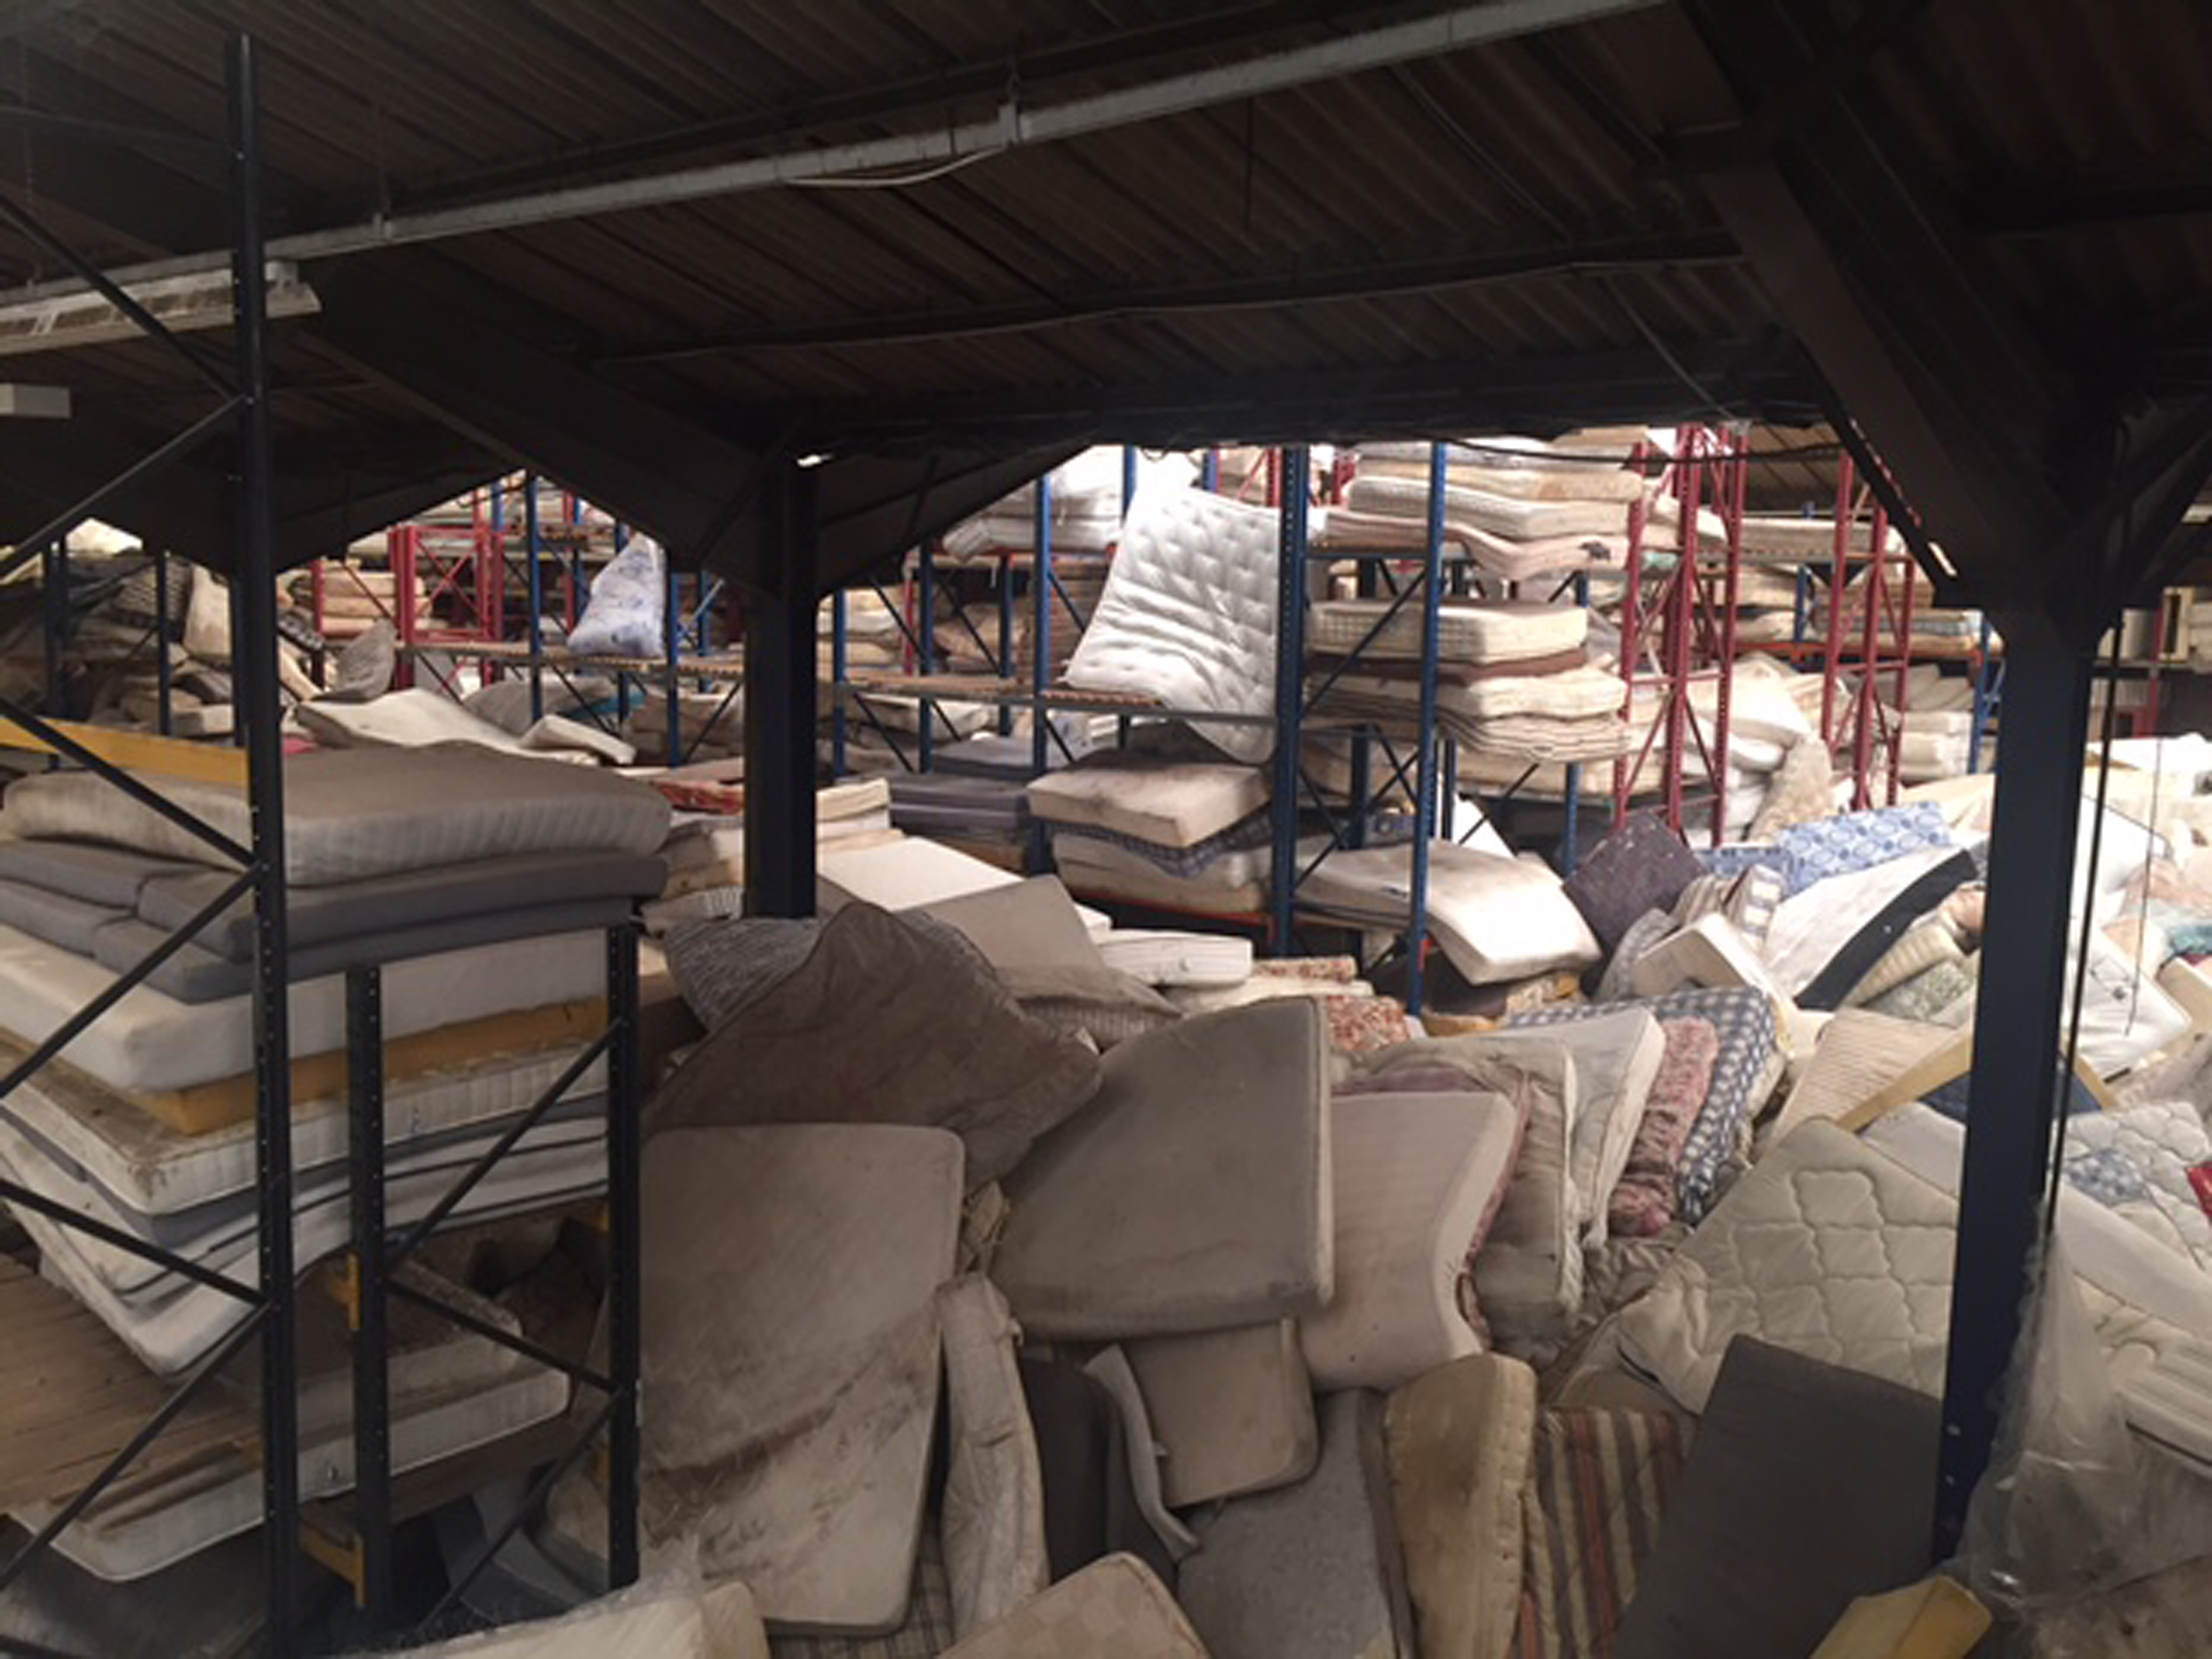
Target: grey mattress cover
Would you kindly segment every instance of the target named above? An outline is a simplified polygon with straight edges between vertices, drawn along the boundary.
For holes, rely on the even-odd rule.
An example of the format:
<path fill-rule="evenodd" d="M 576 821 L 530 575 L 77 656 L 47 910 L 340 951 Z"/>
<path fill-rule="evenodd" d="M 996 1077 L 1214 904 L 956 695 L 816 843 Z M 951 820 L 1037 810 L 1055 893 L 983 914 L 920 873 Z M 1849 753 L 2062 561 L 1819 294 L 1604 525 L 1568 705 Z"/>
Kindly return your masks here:
<path fill-rule="evenodd" d="M 130 850 L 85 842 L 0 838 L 0 878 L 17 882 L 92 903 L 127 911 L 133 906 L 144 884 L 152 878 L 205 868 Z"/>
<path fill-rule="evenodd" d="M 486 915 L 459 916 L 330 940 L 289 951 L 290 979 L 296 983 L 373 963 L 386 963 L 476 946 L 617 925 L 629 918 L 631 907 L 627 898 L 605 897 L 511 909 Z M 156 969 L 147 983 L 182 1002 L 203 1003 L 244 994 L 252 988 L 252 964 L 221 957 L 195 944 L 186 944 Z M 95 939 L 94 959 L 116 972 L 126 971 L 169 936 L 169 930 L 128 919 L 100 929 Z"/>
<path fill-rule="evenodd" d="M 0 879 L 0 923 L 82 957 L 94 954 L 94 938 L 102 927 L 129 917 L 128 909 L 112 908 L 19 881 Z"/>
<path fill-rule="evenodd" d="M 286 897 L 287 929 L 294 948 L 569 902 L 653 896 L 665 883 L 665 865 L 657 857 L 626 854 L 554 852 L 441 866 L 325 886 L 290 888 Z M 146 884 L 137 896 L 137 914 L 142 921 L 164 930 L 178 928 L 219 896 L 231 878 L 222 872 L 170 866 L 170 872 Z M 241 901 L 204 931 L 195 942 L 210 953 L 240 963 L 249 960 L 253 942 L 251 906 Z"/>

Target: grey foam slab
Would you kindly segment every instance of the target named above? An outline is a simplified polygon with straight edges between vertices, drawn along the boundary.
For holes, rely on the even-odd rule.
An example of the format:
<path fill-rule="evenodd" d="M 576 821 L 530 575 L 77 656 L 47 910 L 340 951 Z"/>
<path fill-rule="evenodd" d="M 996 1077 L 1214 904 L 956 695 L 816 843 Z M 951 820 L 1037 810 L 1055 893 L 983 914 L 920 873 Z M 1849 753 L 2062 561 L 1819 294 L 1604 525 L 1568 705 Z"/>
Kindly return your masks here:
<path fill-rule="evenodd" d="M 1181 1566 L 1178 1596 L 1212 1659 L 1414 1659 L 1413 1620 L 1403 1572 L 1384 1437 L 1382 1399 L 1370 1391 L 1352 1390 L 1326 1397 L 1321 1413 L 1322 1455 L 1313 1475 L 1292 1486 L 1227 1502 L 1199 1527 L 1203 1547 Z"/>
<path fill-rule="evenodd" d="M 294 886 L 287 894 L 287 935 L 294 950 L 359 936 L 449 922 L 456 919 L 593 899 L 650 897 L 662 890 L 667 871 L 661 859 L 623 854 L 546 853 L 434 866 L 404 873 L 319 887 Z M 166 930 L 179 928 L 219 896 L 232 878 L 227 872 L 165 865 L 136 890 L 136 912 L 142 921 Z M 238 963 L 250 960 L 253 942 L 251 908 L 242 902 L 225 912 L 194 941 L 207 951 Z"/>

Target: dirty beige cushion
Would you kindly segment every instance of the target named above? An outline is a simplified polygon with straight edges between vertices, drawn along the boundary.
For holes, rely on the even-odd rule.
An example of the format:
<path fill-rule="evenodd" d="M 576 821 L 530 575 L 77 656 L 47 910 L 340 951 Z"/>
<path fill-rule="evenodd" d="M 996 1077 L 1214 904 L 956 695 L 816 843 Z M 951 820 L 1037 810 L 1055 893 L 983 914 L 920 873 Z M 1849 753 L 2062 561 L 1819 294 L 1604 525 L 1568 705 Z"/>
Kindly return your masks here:
<path fill-rule="evenodd" d="M 1081 1038 L 1055 1032 L 1022 1012 L 988 963 L 951 929 L 854 902 L 830 920 L 795 968 L 750 979 L 749 997 L 726 1011 L 659 1093 L 648 1115 L 648 1130 L 773 1123 L 858 1122 L 929 1125 L 957 1132 L 965 1145 L 971 1188 L 1008 1174 L 1036 1139 L 1088 1103 L 1098 1086 L 1099 1060 Z"/>

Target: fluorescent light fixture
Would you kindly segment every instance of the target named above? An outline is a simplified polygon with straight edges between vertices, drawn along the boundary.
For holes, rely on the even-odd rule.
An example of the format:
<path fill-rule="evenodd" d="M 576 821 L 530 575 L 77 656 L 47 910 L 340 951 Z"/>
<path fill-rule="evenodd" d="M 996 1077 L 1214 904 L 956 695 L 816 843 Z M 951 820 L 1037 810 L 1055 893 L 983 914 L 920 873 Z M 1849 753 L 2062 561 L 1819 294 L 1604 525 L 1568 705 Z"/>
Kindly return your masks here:
<path fill-rule="evenodd" d="M 70 391 L 64 387 L 0 382 L 0 416 L 41 419 L 68 419 L 72 409 Z"/>
<path fill-rule="evenodd" d="M 143 331 L 123 311 L 98 292 L 86 291 L 0 305 L 0 357 L 38 354 L 143 338 Z M 211 271 L 129 284 L 124 289 L 130 297 L 171 331 L 178 333 L 230 326 L 234 316 L 232 283 L 228 271 Z M 271 319 L 313 314 L 320 309 L 319 298 L 290 263 L 270 260 L 267 266 L 267 314 Z"/>

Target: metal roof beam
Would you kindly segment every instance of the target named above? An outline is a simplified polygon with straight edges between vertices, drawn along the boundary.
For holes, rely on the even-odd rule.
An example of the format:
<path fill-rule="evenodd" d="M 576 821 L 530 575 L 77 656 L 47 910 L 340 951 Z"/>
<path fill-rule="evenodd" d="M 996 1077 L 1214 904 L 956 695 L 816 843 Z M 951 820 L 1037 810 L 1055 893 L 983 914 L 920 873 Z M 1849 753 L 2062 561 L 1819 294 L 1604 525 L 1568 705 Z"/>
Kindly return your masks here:
<path fill-rule="evenodd" d="M 905 399 L 891 409 L 870 400 L 814 404 L 794 414 L 797 428 L 811 441 L 918 447 L 953 438 L 1015 447 L 1056 442 L 1134 442 L 1164 447 L 1234 441 L 1289 441 L 1487 430 L 1560 430 L 1597 422 L 1764 414 L 1803 423 L 1819 420 L 1820 388 L 1792 342 L 1778 337 L 1763 347 L 1741 341 L 1684 343 L 1662 352 L 1645 346 L 1600 353 L 1387 364 L 1356 369 L 1272 371 L 1133 385 L 956 393 Z M 1717 412 L 1685 384 L 1685 373 L 1720 396 L 1727 406 Z"/>
<path fill-rule="evenodd" d="M 313 337 L 319 351 L 398 392 L 433 417 L 488 450 L 525 467 L 561 477 L 622 520 L 652 532 L 681 565 L 709 565 L 754 586 L 771 583 L 774 573 L 761 553 L 765 519 L 740 503 L 768 463 L 763 453 L 727 442 L 510 334 L 469 295 L 431 290 L 386 261 L 331 271 Z"/>
<path fill-rule="evenodd" d="M 1626 270 L 1741 263 L 1741 252 L 1731 238 L 1718 231 L 1598 237 L 1506 250 L 1487 250 L 1322 271 L 1266 274 L 1237 280 L 1101 294 L 1063 301 L 799 323 L 724 334 L 711 338 L 629 346 L 604 355 L 599 362 L 619 365 L 659 363 L 755 351 L 876 347 L 1026 332 L 1134 318 L 1365 301 L 1530 279 L 1566 279 Z"/>
<path fill-rule="evenodd" d="M 2067 516 L 2049 470 L 2070 391 L 2027 331 L 1992 301 L 1995 285 L 1977 276 L 1974 250 L 1914 168 L 1893 157 L 1846 102 L 1798 128 L 1778 158 L 1705 175 L 1704 187 L 1791 326 L 1875 446 L 1896 470 L 1934 537 L 1988 603 L 2020 598 L 2024 552 L 2044 546 Z M 1787 83 L 1817 64 L 1822 44 L 1804 35 L 1808 13 L 1756 0 L 1684 0 L 1686 9 L 1725 78 L 1740 90 Z"/>

